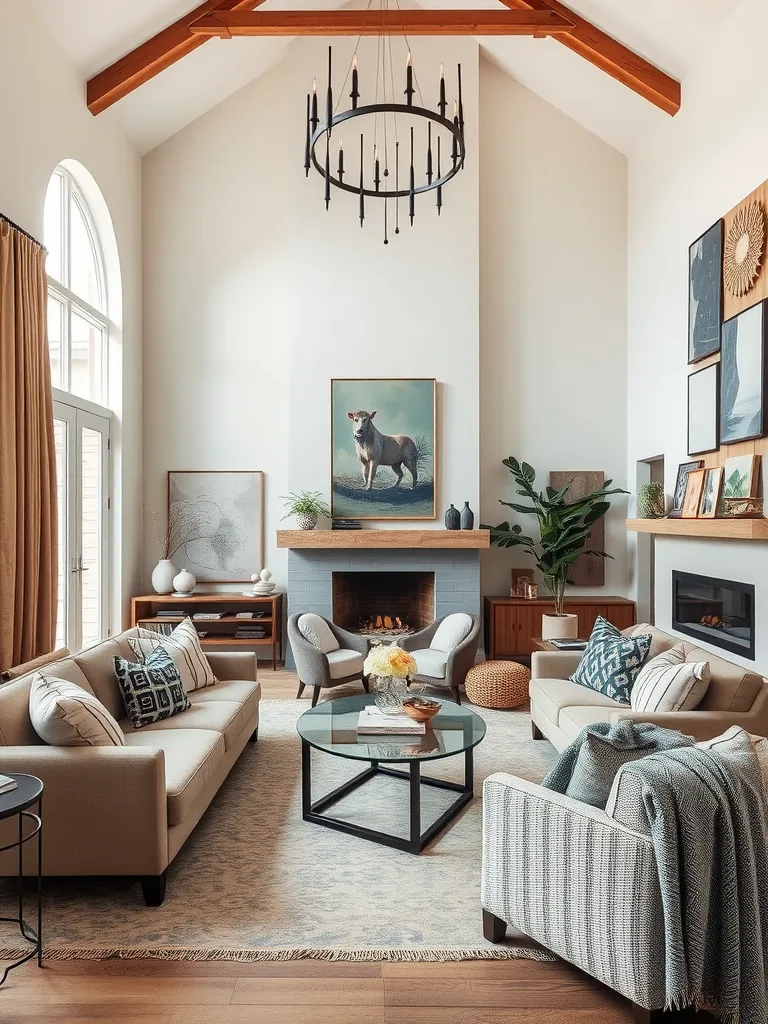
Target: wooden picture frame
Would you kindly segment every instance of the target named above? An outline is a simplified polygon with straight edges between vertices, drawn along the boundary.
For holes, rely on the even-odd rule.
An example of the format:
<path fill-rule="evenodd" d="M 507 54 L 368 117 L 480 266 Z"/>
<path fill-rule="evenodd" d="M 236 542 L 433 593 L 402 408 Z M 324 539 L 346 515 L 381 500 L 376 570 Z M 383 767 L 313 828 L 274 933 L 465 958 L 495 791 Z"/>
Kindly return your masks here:
<path fill-rule="evenodd" d="M 437 382 L 435 378 L 333 378 L 331 382 L 331 509 L 334 517 L 384 521 L 433 520 L 437 518 L 438 465 L 439 459 L 437 435 Z M 381 460 L 373 467 L 371 480 L 370 460 L 364 461 L 365 442 L 372 432 L 398 445 L 403 457 L 397 462 Z M 416 479 L 411 472 L 414 451 L 416 455 Z M 357 419 L 356 412 L 364 413 Z"/>
<path fill-rule="evenodd" d="M 688 363 L 693 364 L 719 351 L 721 344 L 721 328 L 723 316 L 723 266 L 724 222 L 721 218 L 689 246 L 688 281 L 689 298 L 688 309 Z"/>
<path fill-rule="evenodd" d="M 725 459 L 722 493 L 722 498 L 751 499 L 756 498 L 758 493 L 760 464 L 761 459 L 760 455 L 750 454 L 735 456 L 730 456 Z M 736 486 L 734 482 L 734 472 L 738 472 L 740 478 L 743 482 Z"/>
<path fill-rule="evenodd" d="M 703 489 L 704 477 L 707 471 L 703 469 L 692 470 L 687 476 L 685 500 L 682 511 L 682 518 L 698 518 L 700 503 Z"/>
<path fill-rule="evenodd" d="M 720 364 L 721 390 L 719 436 L 723 445 L 763 438 L 768 430 L 768 418 L 766 414 L 766 396 L 768 389 L 766 378 L 766 341 L 768 329 L 765 300 L 752 305 L 723 323 Z"/>
<path fill-rule="evenodd" d="M 699 518 L 712 519 L 717 517 L 719 513 L 724 471 L 722 467 L 704 469 L 703 485 L 699 508 Z"/>
<path fill-rule="evenodd" d="M 671 518 L 681 518 L 685 497 L 687 477 L 690 472 L 696 469 L 703 467 L 703 459 L 697 459 L 679 464 L 677 472 L 675 487 L 672 499 L 672 506 L 667 516 Z"/>
<path fill-rule="evenodd" d="M 262 471 L 191 470 L 187 471 L 168 471 L 168 514 L 174 508 L 183 525 L 176 539 L 181 542 L 171 556 L 178 568 L 187 568 L 201 582 L 231 583 L 251 581 L 251 576 L 264 568 L 264 475 Z"/>
<path fill-rule="evenodd" d="M 687 433 L 687 450 L 689 455 L 700 455 L 715 451 L 720 447 L 719 425 L 720 387 L 720 365 L 716 363 L 688 374 Z"/>

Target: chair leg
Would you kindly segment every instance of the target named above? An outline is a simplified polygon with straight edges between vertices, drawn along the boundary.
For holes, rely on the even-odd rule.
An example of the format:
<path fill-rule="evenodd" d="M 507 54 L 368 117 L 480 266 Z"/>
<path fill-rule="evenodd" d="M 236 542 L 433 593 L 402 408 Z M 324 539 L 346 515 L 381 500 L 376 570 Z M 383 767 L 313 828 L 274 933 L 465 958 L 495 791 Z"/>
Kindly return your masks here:
<path fill-rule="evenodd" d="M 507 927 L 507 923 L 502 919 L 491 913 L 491 912 L 483 908 L 482 912 L 483 926 L 483 934 L 486 940 L 493 943 L 497 943 L 503 941 L 506 935 Z"/>
<path fill-rule="evenodd" d="M 531 731 L 533 740 L 540 740 L 544 739 L 543 734 L 533 720 L 531 720 Z"/>
<path fill-rule="evenodd" d="M 672 1024 L 676 1021 L 682 1021 L 691 1019 L 695 1016 L 697 1020 L 699 1015 L 690 1010 L 665 1010 L 661 1009 L 649 1010 L 635 1003 L 632 1003 L 633 1024 L 665 1024 L 665 1022 Z M 702 1020 L 707 1018 L 702 1016 Z"/>
<path fill-rule="evenodd" d="M 296 699 L 300 699 L 305 688 L 305 684 L 301 681 L 299 681 L 297 695 L 296 694 Z"/>
<path fill-rule="evenodd" d="M 320 687 L 314 685 L 313 689 L 313 693 L 312 697 L 311 706 L 313 709 L 317 704 L 319 698 Z"/>
<path fill-rule="evenodd" d="M 258 725 L 249 738 L 249 742 L 252 743 L 256 743 L 258 740 Z"/>
<path fill-rule="evenodd" d="M 453 695 L 455 700 L 458 705 L 461 705 L 461 697 L 459 685 L 452 688 Z"/>
<path fill-rule="evenodd" d="M 153 876 L 142 876 L 140 879 L 143 895 L 146 905 L 150 907 L 158 907 L 163 903 L 166 892 L 167 868 L 162 874 Z"/>
<path fill-rule="evenodd" d="M 361 679 L 362 683 L 365 693 L 370 693 L 369 681 L 366 676 L 362 676 Z"/>

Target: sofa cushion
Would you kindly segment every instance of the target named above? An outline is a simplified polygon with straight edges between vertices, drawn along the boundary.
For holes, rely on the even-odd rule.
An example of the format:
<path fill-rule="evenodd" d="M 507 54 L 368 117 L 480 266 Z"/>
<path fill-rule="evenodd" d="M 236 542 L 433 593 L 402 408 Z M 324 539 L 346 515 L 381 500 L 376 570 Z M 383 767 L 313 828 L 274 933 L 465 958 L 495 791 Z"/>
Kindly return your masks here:
<path fill-rule="evenodd" d="M 602 718 L 595 720 L 608 720 L 612 711 L 618 710 L 624 706 L 601 693 L 564 679 L 532 679 L 529 685 L 529 691 L 531 698 L 555 724 L 559 724 L 559 716 L 563 708 L 574 706 L 585 706 L 608 709 Z"/>
<path fill-rule="evenodd" d="M 114 657 L 122 657 L 130 660 L 133 655 L 124 634 L 100 642 L 78 653 L 74 659 L 88 681 L 88 686 L 116 720 L 124 715 L 124 705 L 115 674 Z"/>
<path fill-rule="evenodd" d="M 29 690 L 29 713 L 32 724 L 39 737 L 46 743 L 53 746 L 124 746 L 123 732 L 117 722 L 92 692 L 69 681 L 58 679 L 42 672 L 37 672 Z"/>
<path fill-rule="evenodd" d="M 357 651 L 345 649 L 340 649 L 326 653 L 329 666 L 329 671 L 332 679 L 342 679 L 350 675 L 363 674 L 364 657 Z"/>
<path fill-rule="evenodd" d="M 629 705 L 632 686 L 648 654 L 651 644 L 651 635 L 625 637 L 610 623 L 598 616 L 580 663 L 571 677 L 572 681 L 586 687 L 594 689 L 625 705 Z"/>
<path fill-rule="evenodd" d="M 144 664 L 138 664 L 115 656 L 115 671 L 124 702 L 126 712 L 134 728 L 142 728 L 185 711 L 189 708 L 190 703 L 178 670 L 170 654 L 162 647 L 148 655 Z"/>
<path fill-rule="evenodd" d="M 469 635 L 472 630 L 473 624 L 472 617 L 466 613 L 457 612 L 445 616 L 435 633 L 430 644 L 430 649 L 443 652 L 449 654 L 459 646 Z"/>
<path fill-rule="evenodd" d="M 558 720 L 558 726 L 571 740 L 585 727 L 601 722 L 610 722 L 614 711 L 618 710 L 623 706 L 614 704 L 613 708 L 594 706 L 571 706 L 561 709 Z"/>
<path fill-rule="evenodd" d="M 697 646 L 684 642 L 685 658 L 686 662 L 708 662 L 710 669 L 710 683 L 706 693 L 697 710 L 725 710 L 733 712 L 745 712 L 750 710 L 758 694 L 765 683 L 763 677 L 752 670 L 739 666 Z"/>
<path fill-rule="evenodd" d="M 632 710 L 655 713 L 693 710 L 698 706 L 707 690 L 710 680 L 710 668 L 707 662 L 686 662 L 684 647 L 681 643 L 647 661 L 638 675 L 632 688 L 630 699 Z"/>
<path fill-rule="evenodd" d="M 314 613 L 305 613 L 300 616 L 297 622 L 298 630 L 307 642 L 325 654 L 339 649 L 340 645 L 327 623 L 322 617 Z"/>
<path fill-rule="evenodd" d="M 261 696 L 261 688 L 260 683 L 254 680 L 221 680 L 217 686 L 196 691 L 190 696 L 191 703 L 196 704 L 220 700 L 232 702 L 232 701 L 247 705 L 249 714 L 255 713 Z"/>
<path fill-rule="evenodd" d="M 24 746 L 41 745 L 43 742 L 34 730 L 29 713 L 29 695 L 32 683 L 38 672 L 33 672 L 0 685 L 0 742 L 4 745 Z M 43 674 L 51 674 L 60 679 L 75 683 L 89 692 L 93 692 L 85 676 L 72 657 L 42 669 Z"/>
<path fill-rule="evenodd" d="M 144 729 L 140 731 L 125 731 L 125 746 L 141 746 L 163 749 L 165 756 L 165 773 L 167 794 L 168 826 L 178 825 L 183 821 L 196 800 L 219 769 L 225 754 L 224 737 L 218 732 L 196 729 L 179 728 L 171 730 Z"/>
<path fill-rule="evenodd" d="M 224 737 L 226 750 L 231 748 L 247 723 L 255 712 L 258 701 L 242 703 L 234 701 L 202 701 L 198 703 L 190 698 L 190 707 L 181 714 L 163 719 L 141 728 L 141 732 L 160 732 L 177 729 L 190 730 L 197 729 L 219 733 Z M 138 731 L 126 719 L 120 723 L 126 734 Z"/>
<path fill-rule="evenodd" d="M 420 650 L 412 651 L 411 653 L 416 662 L 418 675 L 441 679 L 445 679 L 447 667 L 448 654 L 441 651 L 429 648 Z"/>
<path fill-rule="evenodd" d="M 150 654 L 160 649 L 166 650 L 176 666 L 185 689 L 189 693 L 201 688 L 216 685 L 218 681 L 215 676 L 201 646 L 197 630 L 191 619 L 187 617 L 177 626 L 170 635 L 164 635 L 151 630 L 139 629 L 137 637 L 127 640 L 137 662 L 144 663 Z"/>

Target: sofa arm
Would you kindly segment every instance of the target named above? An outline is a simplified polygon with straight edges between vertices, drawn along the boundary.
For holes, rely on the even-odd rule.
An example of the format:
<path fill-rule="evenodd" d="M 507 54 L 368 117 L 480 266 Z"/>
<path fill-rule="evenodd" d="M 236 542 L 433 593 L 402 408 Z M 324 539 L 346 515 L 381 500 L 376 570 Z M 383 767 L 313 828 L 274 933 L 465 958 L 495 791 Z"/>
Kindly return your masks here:
<path fill-rule="evenodd" d="M 711 739 L 720 735 L 733 725 L 738 725 L 748 732 L 755 732 L 758 724 L 757 717 L 747 712 L 738 713 L 722 710 L 700 710 L 654 713 L 635 711 L 628 709 L 609 712 L 611 725 L 623 720 L 641 723 L 649 723 L 665 728 L 676 730 L 691 736 L 698 741 Z"/>
<path fill-rule="evenodd" d="M 663 914 L 651 837 L 632 831 L 607 816 L 605 812 L 504 773 L 488 776 L 483 786 L 483 850 L 481 906 L 573 964 L 645 1007 L 665 1005 L 663 972 L 657 966 L 664 963 Z"/>
<path fill-rule="evenodd" d="M 168 865 L 167 804 L 164 751 L 149 747 L 60 747 L 40 745 L 36 746 L 0 746 L 0 773 L 28 773 L 41 778 L 45 787 L 43 795 L 43 872 L 47 875 L 156 875 L 162 873 Z M 16 874 L 17 869 L 16 852 L 10 851 L 0 855 L 0 875 Z M 36 871 L 36 844 L 30 842 L 25 849 L 25 871 Z M 16 828 L 16 818 L 0 824 L 0 846 Z"/>
<path fill-rule="evenodd" d="M 581 662 L 583 652 L 577 651 L 537 651 L 532 653 L 531 662 L 532 679 L 568 679 Z"/>
<path fill-rule="evenodd" d="M 216 678 L 220 680 L 244 680 L 255 681 L 257 677 L 257 657 L 255 652 L 222 652 L 218 653 L 207 653 L 206 657 Z"/>

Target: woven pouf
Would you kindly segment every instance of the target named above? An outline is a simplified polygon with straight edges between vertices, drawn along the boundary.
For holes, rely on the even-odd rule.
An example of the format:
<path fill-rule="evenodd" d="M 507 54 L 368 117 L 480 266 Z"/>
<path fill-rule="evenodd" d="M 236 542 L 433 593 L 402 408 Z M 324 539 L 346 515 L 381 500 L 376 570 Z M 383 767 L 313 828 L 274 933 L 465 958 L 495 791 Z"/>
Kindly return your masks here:
<path fill-rule="evenodd" d="M 510 661 L 486 661 L 475 665 L 470 670 L 465 681 L 466 694 L 469 701 L 478 706 L 493 709 L 514 709 L 525 703 L 528 698 L 528 686 L 531 675 L 530 670 L 523 665 Z"/>

